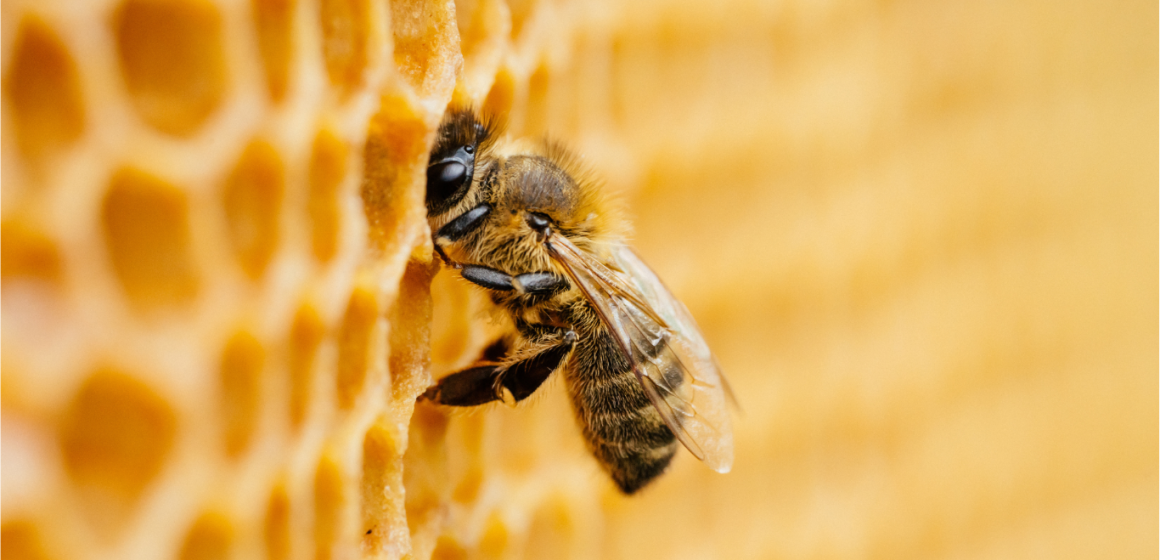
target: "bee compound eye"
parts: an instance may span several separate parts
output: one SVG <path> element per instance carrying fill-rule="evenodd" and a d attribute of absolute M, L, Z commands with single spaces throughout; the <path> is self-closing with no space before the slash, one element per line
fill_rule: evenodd
<path fill-rule="evenodd" d="M 440 164 L 429 170 L 428 177 L 429 182 L 433 179 L 438 183 L 444 183 L 450 185 L 457 185 L 462 182 L 466 175 L 466 166 L 458 161 L 451 161 Z M 433 169 L 435 177 L 431 177 Z"/>
<path fill-rule="evenodd" d="M 467 179 L 468 169 L 464 163 L 456 160 L 451 160 L 430 166 L 427 171 L 427 199 L 428 205 L 445 202 L 450 197 L 454 195 Z"/>

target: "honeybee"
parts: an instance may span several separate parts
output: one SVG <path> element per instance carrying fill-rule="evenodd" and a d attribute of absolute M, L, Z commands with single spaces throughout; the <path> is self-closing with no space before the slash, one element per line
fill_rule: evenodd
<path fill-rule="evenodd" d="M 494 401 L 519 402 L 531 395 L 554 371 L 561 370 L 576 417 L 590 451 L 623 493 L 632 494 L 666 471 L 680 443 L 715 471 L 729 472 L 733 459 L 731 423 L 725 402 L 732 394 L 689 312 L 624 242 L 624 222 L 577 159 L 557 143 L 514 141 L 501 137 L 501 126 L 466 109 L 451 109 L 441 124 L 428 166 L 426 202 L 435 249 L 441 259 L 467 280 L 488 290 L 493 301 L 511 317 L 516 330 L 486 351 L 480 363 L 443 378 L 419 397 L 442 405 L 475 406 Z"/>

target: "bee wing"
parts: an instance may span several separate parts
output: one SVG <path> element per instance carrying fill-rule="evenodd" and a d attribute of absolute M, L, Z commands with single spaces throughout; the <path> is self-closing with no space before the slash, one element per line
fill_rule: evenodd
<path fill-rule="evenodd" d="M 730 391 L 696 325 L 684 305 L 675 299 L 655 274 L 628 247 L 618 246 L 613 249 L 613 263 L 621 272 L 615 271 L 591 255 L 579 249 L 563 236 L 552 235 L 546 244 L 550 253 L 598 312 L 661 418 L 676 437 L 692 454 L 718 472 L 728 472 L 732 466 L 733 448 L 731 424 L 725 401 Z"/>
<path fill-rule="evenodd" d="M 621 270 L 626 274 L 644 297 L 646 303 L 650 304 L 655 312 L 679 337 L 692 351 L 696 359 L 706 370 L 696 378 L 704 377 L 709 378 L 719 385 L 729 404 L 740 411 L 740 406 L 728 381 L 720 370 L 718 363 L 701 334 L 700 329 L 685 305 L 672 294 L 656 274 L 628 247 L 621 245 L 614 250 L 614 257 Z M 727 423 L 729 417 L 725 415 Z"/>

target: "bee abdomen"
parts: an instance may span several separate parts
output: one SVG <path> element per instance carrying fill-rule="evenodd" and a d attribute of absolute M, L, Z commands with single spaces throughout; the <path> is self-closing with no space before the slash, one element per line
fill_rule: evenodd
<path fill-rule="evenodd" d="M 594 454 L 619 488 L 626 494 L 632 494 L 647 484 L 666 470 L 677 450 L 677 445 L 674 439 L 667 445 L 655 447 L 630 445 L 619 445 L 608 443 L 594 443 L 592 449 Z"/>
<path fill-rule="evenodd" d="M 666 470 L 677 449 L 675 436 L 664 423 L 632 373 L 627 372 L 589 385 L 586 389 L 574 394 L 575 403 L 583 421 L 585 436 L 595 456 L 621 489 L 630 495 Z"/>
<path fill-rule="evenodd" d="M 594 455 L 621 490 L 628 494 L 633 493 L 665 471 L 677 450 L 677 440 L 652 403 L 621 351 L 607 331 L 587 332 L 587 341 L 577 348 L 568 371 L 569 390 L 587 442 Z M 665 369 L 664 382 L 671 391 L 683 383 L 678 369 L 675 376 L 668 375 L 675 367 L 670 363 Z M 664 343 L 654 346 L 653 352 L 644 359 L 653 360 L 666 348 Z"/>
<path fill-rule="evenodd" d="M 595 442 L 624 446 L 638 446 L 652 448 L 668 445 L 674 441 L 674 436 L 650 404 L 643 408 L 635 411 L 593 413 L 588 417 L 590 438 Z"/>

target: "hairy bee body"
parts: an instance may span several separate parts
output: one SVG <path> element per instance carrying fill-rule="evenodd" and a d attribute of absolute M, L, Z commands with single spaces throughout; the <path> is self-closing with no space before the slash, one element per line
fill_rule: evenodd
<path fill-rule="evenodd" d="M 599 327 L 579 335 L 582 340 L 587 334 L 589 342 L 578 345 L 569 366 L 564 370 L 567 388 L 584 437 L 592 453 L 624 492 L 632 493 L 664 471 L 676 453 L 678 445 L 675 436 L 664 423 L 636 379 L 628 363 L 620 355 L 607 330 Z"/>
<path fill-rule="evenodd" d="M 623 245 L 624 225 L 618 213 L 572 156 L 554 144 L 509 142 L 498 138 L 496 126 L 481 121 L 471 111 L 453 111 L 444 120 L 429 166 L 427 203 L 436 249 L 446 263 L 459 270 L 464 278 L 490 290 L 491 299 L 511 317 L 515 331 L 505 339 L 503 356 L 446 377 L 424 395 L 427 399 L 452 406 L 471 406 L 497 400 L 524 400 L 554 371 L 561 371 L 577 420 L 590 451 L 623 492 L 632 494 L 664 471 L 676 452 L 681 415 L 661 416 L 665 405 L 679 410 L 684 381 L 678 355 L 670 350 L 667 330 L 629 336 L 613 327 L 603 297 L 595 296 L 593 286 L 583 280 L 593 267 L 616 266 L 615 248 Z M 648 363 L 664 385 L 664 394 L 651 396 L 640 378 L 640 362 Z M 567 262 L 557 248 L 564 243 L 579 255 Z"/>

